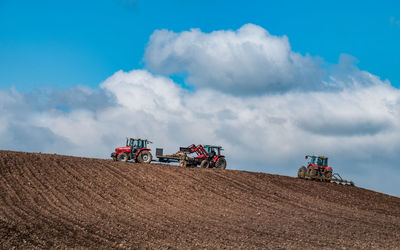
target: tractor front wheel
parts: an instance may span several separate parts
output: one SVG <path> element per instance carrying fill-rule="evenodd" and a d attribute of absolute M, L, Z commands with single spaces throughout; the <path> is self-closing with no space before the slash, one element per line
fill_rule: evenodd
<path fill-rule="evenodd" d="M 128 157 L 126 153 L 120 153 L 117 157 L 117 161 L 125 162 L 128 161 Z"/>
<path fill-rule="evenodd" d="M 226 168 L 226 162 L 225 158 L 221 157 L 222 158 L 218 158 L 215 164 L 216 169 L 217 168 L 224 169 Z"/>
<path fill-rule="evenodd" d="M 152 160 L 152 154 L 147 150 L 143 150 L 145 151 L 140 152 L 137 159 L 139 163 L 150 163 Z"/>
<path fill-rule="evenodd" d="M 307 169 L 306 171 L 306 169 L 303 165 L 300 169 L 299 167 L 298 174 L 298 178 L 303 179 L 305 179 Z"/>
<path fill-rule="evenodd" d="M 208 160 L 203 160 L 200 165 L 201 168 L 209 168 L 209 164 L 210 165 Z"/>

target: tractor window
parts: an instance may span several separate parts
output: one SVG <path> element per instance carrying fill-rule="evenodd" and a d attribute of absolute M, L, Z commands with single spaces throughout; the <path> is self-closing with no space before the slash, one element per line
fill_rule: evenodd
<path fill-rule="evenodd" d="M 310 159 L 310 163 L 315 164 L 319 166 L 327 166 L 327 158 L 313 157 Z"/>
<path fill-rule="evenodd" d="M 147 147 L 147 142 L 143 140 L 131 139 L 129 141 L 129 145 L 127 142 L 127 146 L 128 146 L 139 149 L 142 148 Z"/>
<path fill-rule="evenodd" d="M 208 154 L 209 152 L 209 154 L 213 151 L 217 154 L 215 155 L 220 155 L 221 153 L 221 149 L 218 147 L 204 147 L 204 149 L 205 149 Z"/>
<path fill-rule="evenodd" d="M 318 166 L 317 158 L 315 157 L 311 157 L 310 162 L 312 164 L 317 164 Z"/>
<path fill-rule="evenodd" d="M 147 146 L 146 143 L 147 145 L 146 141 L 142 140 L 135 140 L 135 147 L 139 149 L 141 148 L 145 148 Z"/>

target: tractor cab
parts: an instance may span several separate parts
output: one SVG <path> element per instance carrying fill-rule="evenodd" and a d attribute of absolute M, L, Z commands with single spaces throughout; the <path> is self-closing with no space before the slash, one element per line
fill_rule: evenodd
<path fill-rule="evenodd" d="M 131 138 L 127 138 L 126 142 L 126 146 L 132 148 L 132 150 L 135 149 L 137 150 L 143 148 L 147 148 L 147 144 L 152 142 L 149 141 L 144 139 Z"/>
<path fill-rule="evenodd" d="M 309 159 L 308 163 L 311 164 L 313 164 L 320 167 L 327 167 L 328 165 L 328 158 L 324 156 L 306 156 L 306 159 Z"/>
<path fill-rule="evenodd" d="M 216 156 L 219 155 L 221 155 L 221 151 L 223 150 L 221 146 L 215 146 L 209 145 L 205 145 L 204 148 L 209 155 L 212 154 L 216 153 L 215 154 Z"/>

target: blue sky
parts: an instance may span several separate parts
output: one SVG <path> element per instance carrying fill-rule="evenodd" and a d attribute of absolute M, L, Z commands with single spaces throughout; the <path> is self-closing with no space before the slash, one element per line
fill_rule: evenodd
<path fill-rule="evenodd" d="M 287 35 L 294 51 L 321 57 L 328 63 L 337 63 L 340 53 L 349 54 L 358 59 L 360 68 L 391 81 L 394 86 L 400 86 L 400 72 L 397 67 L 400 56 L 400 3 L 396 1 L 239 1 L 205 0 L 201 1 L 183 0 L 159 1 L 152 0 L 140 1 L 119 0 L 99 1 L 39 1 L 0 0 L 0 87 L 6 89 L 13 85 L 20 90 L 38 87 L 61 88 L 82 84 L 95 87 L 118 69 L 127 70 L 143 67 L 143 55 L 150 35 L 157 29 L 166 29 L 178 32 L 192 28 L 199 28 L 203 31 L 237 29 L 248 22 L 262 26 L 275 36 Z"/>
<path fill-rule="evenodd" d="M 145 137 L 154 142 L 153 147 L 163 147 L 165 152 L 176 152 L 178 147 L 193 144 L 218 144 L 224 146 L 229 168 L 295 176 L 307 153 L 329 156 L 331 166 L 345 178 L 353 180 L 359 186 L 399 196 L 400 154 L 400 74 L 398 63 L 400 56 L 400 3 L 396 1 L 263 1 L 181 0 L 159 1 L 152 0 L 66 1 L 39 0 L 35 1 L 0 0 L 0 149 L 106 158 L 114 148 L 123 144 L 126 136 Z"/>

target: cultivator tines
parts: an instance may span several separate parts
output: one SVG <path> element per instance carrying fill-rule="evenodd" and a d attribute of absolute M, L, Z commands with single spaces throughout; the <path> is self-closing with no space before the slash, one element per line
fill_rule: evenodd
<path fill-rule="evenodd" d="M 354 186 L 354 182 L 352 181 L 348 181 L 343 179 L 338 173 L 334 173 L 330 179 L 331 182 L 336 182 L 334 183 L 349 185 Z"/>
<path fill-rule="evenodd" d="M 342 184 L 354 186 L 354 182 L 352 181 L 344 180 L 338 173 L 334 173 L 330 178 L 325 176 L 319 176 L 306 174 L 305 176 L 306 178 L 304 179 L 308 179 L 315 180 L 325 182 L 331 182 L 333 183 Z"/>

